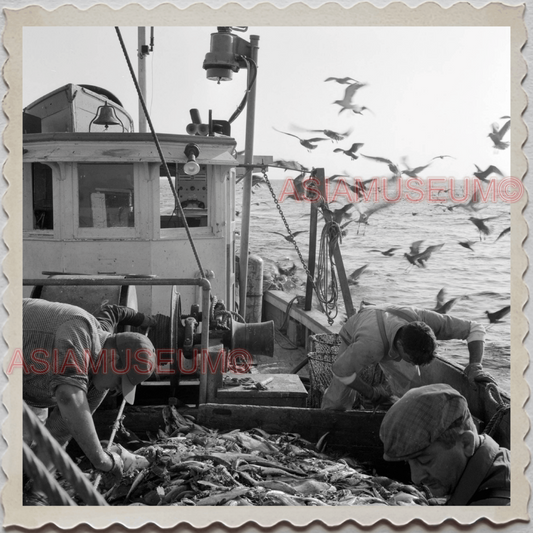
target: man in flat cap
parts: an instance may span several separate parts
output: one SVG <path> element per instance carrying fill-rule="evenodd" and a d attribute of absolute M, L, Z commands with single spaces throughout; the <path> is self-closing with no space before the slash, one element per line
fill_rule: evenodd
<path fill-rule="evenodd" d="M 96 432 L 92 416 L 109 391 L 122 394 L 128 403 L 133 404 L 136 385 L 148 379 L 155 369 L 156 359 L 155 349 L 147 336 L 132 332 L 114 333 L 118 324 L 144 327 L 154 325 L 155 319 L 127 307 L 103 304 L 95 316 L 79 307 L 68 304 L 28 298 L 23 300 L 23 356 L 24 360 L 23 399 L 34 411 L 49 409 L 50 413 L 45 422 L 46 428 L 63 447 L 73 437 L 95 468 L 117 479 L 122 477 L 126 464 L 132 462 L 131 454 L 122 448 L 117 448 L 120 453 L 104 451 Z M 25 441 L 30 439 L 25 431 Z"/>
<path fill-rule="evenodd" d="M 412 389 L 393 405 L 384 417 L 380 430 L 380 437 L 384 444 L 384 458 L 389 461 L 407 461 L 410 467 L 412 482 L 427 486 L 435 498 L 447 497 L 446 505 L 460 505 L 503 506 L 510 505 L 510 451 L 502 448 L 488 435 L 479 435 L 468 408 L 466 399 L 453 388 L 445 384 L 434 384 Z"/>

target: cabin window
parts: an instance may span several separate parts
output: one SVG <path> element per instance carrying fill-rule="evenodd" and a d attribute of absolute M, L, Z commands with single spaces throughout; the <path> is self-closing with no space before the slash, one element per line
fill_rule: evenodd
<path fill-rule="evenodd" d="M 133 164 L 78 164 L 78 184 L 79 228 L 103 228 L 134 227 L 134 169 Z"/>
<path fill-rule="evenodd" d="M 38 230 L 53 230 L 54 226 L 53 215 L 53 188 L 52 169 L 47 165 L 39 163 L 32 163 L 32 194 L 33 216 L 33 229 Z"/>
<path fill-rule="evenodd" d="M 170 171 L 172 183 L 177 193 L 189 227 L 205 227 L 208 223 L 208 210 L 207 171 L 205 165 L 201 165 L 199 174 L 192 176 L 187 175 L 183 170 L 183 164 L 169 163 L 168 167 Z M 160 166 L 160 229 L 175 228 L 183 228 L 184 224 L 163 166 Z"/>

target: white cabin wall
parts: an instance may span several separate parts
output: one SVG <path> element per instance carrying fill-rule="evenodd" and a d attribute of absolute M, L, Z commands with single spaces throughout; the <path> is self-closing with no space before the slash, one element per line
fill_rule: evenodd
<path fill-rule="evenodd" d="M 24 136 L 24 209 L 23 278 L 45 278 L 43 271 L 96 275 L 104 273 L 154 275 L 160 278 L 194 279 L 201 275 L 184 228 L 170 228 L 160 231 L 160 162 L 151 138 L 144 134 L 126 135 L 116 134 L 94 137 L 90 134 L 55 134 L 51 137 L 44 134 L 28 135 Z M 233 139 L 163 135 L 161 140 L 164 154 L 168 160 L 184 163 L 184 145 L 193 141 L 201 147 L 200 163 L 208 166 L 208 226 L 189 228 L 204 270 L 213 271 L 214 277 L 210 279 L 213 294 L 224 301 L 229 309 L 234 310 L 234 284 L 235 174 L 233 168 L 236 161 L 231 154 L 234 147 Z M 78 171 L 77 164 L 86 163 L 134 163 L 134 190 L 135 228 L 78 228 Z M 42 162 L 52 167 L 54 180 L 54 231 L 34 231 L 31 218 L 33 214 L 31 179 L 31 162 Z M 170 314 L 170 289 L 165 287 L 137 286 L 139 311 L 152 314 Z M 201 291 L 195 286 L 181 286 L 180 290 L 183 313 L 189 312 L 191 304 L 201 304 Z M 31 288 L 24 288 L 24 292 L 27 296 Z"/>

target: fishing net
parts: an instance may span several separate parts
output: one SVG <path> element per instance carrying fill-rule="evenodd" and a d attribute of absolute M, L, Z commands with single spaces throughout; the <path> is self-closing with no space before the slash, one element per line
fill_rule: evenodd
<path fill-rule="evenodd" d="M 318 334 L 309 336 L 310 344 L 310 352 L 308 353 L 310 384 L 310 389 L 308 397 L 308 407 L 320 407 L 323 394 L 330 383 L 332 378 L 332 372 L 331 367 L 337 356 L 340 344 L 340 337 L 336 334 Z"/>
<path fill-rule="evenodd" d="M 310 343 L 310 352 L 308 353 L 310 384 L 310 389 L 307 403 L 309 407 L 316 408 L 320 407 L 324 392 L 330 384 L 332 377 L 332 365 L 338 354 L 341 340 L 339 334 L 316 334 L 309 337 Z M 378 363 L 364 368 L 359 374 L 359 378 L 366 383 L 373 387 L 381 384 L 387 386 L 387 380 Z M 357 392 L 353 408 L 367 407 L 367 400 Z"/>

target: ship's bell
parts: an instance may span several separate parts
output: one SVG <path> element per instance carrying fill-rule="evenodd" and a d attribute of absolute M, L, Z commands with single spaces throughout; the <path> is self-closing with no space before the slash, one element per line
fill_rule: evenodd
<path fill-rule="evenodd" d="M 121 122 L 116 118 L 114 108 L 106 103 L 104 105 L 99 107 L 97 111 L 97 115 L 93 122 L 94 124 L 103 125 L 106 129 L 110 126 L 115 125 L 121 125 Z"/>

